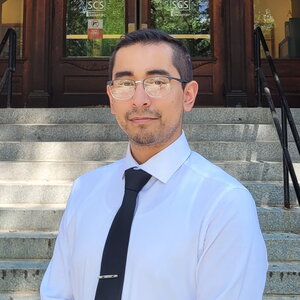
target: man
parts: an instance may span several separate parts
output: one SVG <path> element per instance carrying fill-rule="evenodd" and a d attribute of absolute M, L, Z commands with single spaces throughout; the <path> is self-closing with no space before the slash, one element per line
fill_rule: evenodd
<path fill-rule="evenodd" d="M 151 178 L 138 194 L 129 240 L 124 279 L 119 300 L 255 300 L 262 299 L 267 268 L 266 249 L 259 226 L 255 204 L 249 192 L 236 180 L 189 148 L 182 127 L 183 113 L 192 110 L 198 88 L 197 83 L 192 80 L 191 60 L 187 50 L 178 41 L 157 30 L 142 30 L 128 34 L 117 46 L 111 58 L 110 74 L 112 81 L 108 82 L 107 92 L 110 100 L 111 110 L 120 126 L 128 136 L 129 144 L 126 157 L 114 163 L 89 172 L 75 181 L 60 227 L 53 256 L 41 285 L 41 300 L 53 299 L 66 300 L 94 300 L 96 293 L 101 292 L 102 285 L 115 280 L 118 274 L 99 273 L 102 268 L 112 224 L 121 205 L 124 192 L 124 171 L 131 168 L 141 169 L 147 172 Z M 108 292 L 107 299 L 114 299 Z"/>

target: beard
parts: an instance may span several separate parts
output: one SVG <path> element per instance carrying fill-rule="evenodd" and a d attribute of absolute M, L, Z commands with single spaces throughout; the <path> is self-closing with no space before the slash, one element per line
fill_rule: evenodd
<path fill-rule="evenodd" d="M 126 121 L 124 123 L 118 122 L 123 131 L 127 134 L 129 141 L 137 145 L 142 146 L 159 146 L 165 142 L 172 137 L 175 133 L 182 125 L 182 117 L 175 123 L 171 125 L 167 125 L 162 121 L 160 112 L 151 110 L 148 107 L 143 109 L 133 109 L 126 113 L 125 118 Z M 137 126 L 136 130 L 130 130 L 130 118 L 133 118 L 135 116 L 145 116 L 157 118 L 156 122 L 160 122 L 160 124 L 154 128 L 149 127 L 148 125 L 142 124 Z"/>

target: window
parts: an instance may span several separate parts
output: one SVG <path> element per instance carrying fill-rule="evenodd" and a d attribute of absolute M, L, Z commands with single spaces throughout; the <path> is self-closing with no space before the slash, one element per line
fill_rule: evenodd
<path fill-rule="evenodd" d="M 264 34 L 270 51 L 273 58 L 300 58 L 300 0 L 254 0 L 254 18 L 255 26 L 260 26 Z"/>
<path fill-rule="evenodd" d="M 162 30 L 170 34 L 174 37 L 181 40 L 186 45 L 190 52 L 192 57 L 211 57 L 210 25 L 209 4 L 209 0 L 187 1 L 154 0 L 151 0 L 151 27 Z"/>
<path fill-rule="evenodd" d="M 22 58 L 22 52 L 23 30 L 23 0 L 0 0 L 0 38 L 3 38 L 8 28 L 12 28 L 16 30 L 17 38 L 17 58 Z M 1 54 L 1 57 L 6 57 L 8 54 L 8 43 Z"/>
<path fill-rule="evenodd" d="M 125 31 L 125 1 L 115 0 L 108 0 L 104 1 L 94 0 L 68 0 L 67 4 L 66 27 L 66 56 L 79 57 L 93 57 L 110 56 L 114 47 L 118 42 L 121 36 Z"/>

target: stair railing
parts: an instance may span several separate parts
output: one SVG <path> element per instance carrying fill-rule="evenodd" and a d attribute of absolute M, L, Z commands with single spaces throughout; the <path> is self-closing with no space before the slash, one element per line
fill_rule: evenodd
<path fill-rule="evenodd" d="M 255 57 L 255 66 L 257 85 L 258 104 L 260 107 L 263 93 L 264 92 L 268 102 L 277 133 L 279 138 L 283 153 L 283 169 L 284 191 L 284 208 L 290 208 L 289 175 L 290 174 L 293 184 L 299 205 L 300 205 L 300 190 L 299 185 L 288 148 L 287 120 L 289 125 L 299 154 L 300 154 L 300 140 L 298 132 L 284 92 L 271 55 L 268 48 L 266 41 L 260 27 L 256 27 L 254 31 Z M 272 73 L 279 96 L 281 105 L 281 125 L 277 114 L 270 90 L 267 83 L 261 64 L 261 46 L 266 56 L 270 69 Z"/>
<path fill-rule="evenodd" d="M 10 108 L 11 107 L 12 95 L 12 78 L 16 68 L 16 32 L 13 28 L 9 28 L 6 32 L 0 44 L 0 54 L 1 54 L 7 42 L 9 42 L 8 64 L 8 66 L 5 71 L 1 79 L 0 84 L 0 96 L 5 86 L 7 82 L 8 83 L 7 90 L 7 100 L 6 107 Z"/>

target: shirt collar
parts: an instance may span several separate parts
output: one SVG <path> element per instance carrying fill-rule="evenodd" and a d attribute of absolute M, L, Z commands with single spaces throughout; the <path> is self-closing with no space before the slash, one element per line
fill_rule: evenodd
<path fill-rule="evenodd" d="M 130 146 L 128 145 L 126 156 L 124 162 L 124 171 L 129 168 L 135 167 L 143 170 L 150 174 L 157 179 L 164 183 L 166 183 L 170 178 L 189 156 L 191 151 L 186 138 L 184 132 L 182 132 L 181 136 L 171 144 L 167 147 L 152 157 L 147 161 L 143 164 L 138 164 L 133 157 L 130 150 Z"/>

